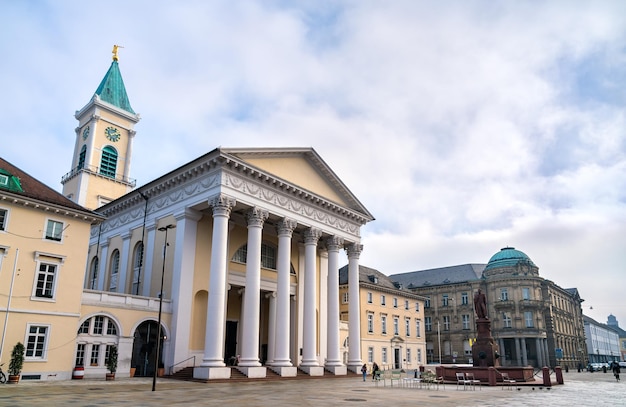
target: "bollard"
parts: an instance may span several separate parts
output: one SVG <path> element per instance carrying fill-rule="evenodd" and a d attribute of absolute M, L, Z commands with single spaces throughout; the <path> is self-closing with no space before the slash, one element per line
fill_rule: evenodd
<path fill-rule="evenodd" d="M 543 376 L 543 385 L 547 387 L 551 387 L 550 370 L 550 368 L 548 367 L 544 367 L 542 368 Z"/>

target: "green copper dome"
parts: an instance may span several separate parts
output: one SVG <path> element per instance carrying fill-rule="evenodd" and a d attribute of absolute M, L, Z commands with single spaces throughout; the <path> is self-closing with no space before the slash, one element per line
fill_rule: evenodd
<path fill-rule="evenodd" d="M 504 267 L 513 267 L 519 264 L 526 264 L 531 266 L 536 267 L 530 258 L 524 253 L 511 247 L 506 247 L 501 249 L 501 251 L 493 255 L 485 268 L 485 272 L 487 270 Z"/>
<path fill-rule="evenodd" d="M 105 76 L 95 92 L 102 100 L 128 112 L 134 114 L 135 113 L 130 104 L 119 68 L 117 60 L 114 60 Z"/>

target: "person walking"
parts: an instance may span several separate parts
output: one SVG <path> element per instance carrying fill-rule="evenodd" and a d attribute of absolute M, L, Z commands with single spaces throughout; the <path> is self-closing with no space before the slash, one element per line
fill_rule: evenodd
<path fill-rule="evenodd" d="M 379 379 L 378 374 L 379 376 L 379 368 L 376 362 L 373 363 L 372 372 L 372 381 L 377 380 Z"/>
<path fill-rule="evenodd" d="M 616 381 L 620 381 L 620 368 L 619 363 L 614 361 L 612 370 L 614 375 L 616 379 Z"/>
<path fill-rule="evenodd" d="M 365 364 L 364 363 L 361 369 L 362 374 L 363 378 L 363 381 L 366 381 L 367 371 L 367 365 Z"/>

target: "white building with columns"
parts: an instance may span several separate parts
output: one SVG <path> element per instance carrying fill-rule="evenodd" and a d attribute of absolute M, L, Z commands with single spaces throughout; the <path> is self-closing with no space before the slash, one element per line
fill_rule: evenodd
<path fill-rule="evenodd" d="M 138 375 L 150 376 L 156 367 L 155 359 L 170 373 L 192 366 L 195 378 L 210 379 L 230 377 L 232 363 L 248 377 L 265 377 L 269 369 L 282 376 L 295 376 L 297 368 L 311 375 L 323 375 L 325 370 L 337 375 L 346 374 L 347 369 L 358 371 L 363 362 L 360 347 L 360 312 L 358 302 L 350 303 L 349 328 L 349 359 L 345 364 L 340 350 L 339 267 L 348 262 L 350 285 L 357 291 L 352 298 L 358 298 L 359 256 L 362 250 L 360 228 L 374 218 L 312 148 L 218 148 L 97 209 L 107 220 L 92 228 L 83 304 L 92 308 L 82 317 L 86 321 L 93 317 L 107 318 L 117 329 L 111 339 L 119 344 L 121 374 L 132 367 Z M 97 341 L 87 336 L 78 349 L 88 361 Z M 155 307 L 162 306 L 159 318 Z M 160 338 L 157 322 L 161 319 Z M 86 363 L 85 376 L 90 374 Z"/>

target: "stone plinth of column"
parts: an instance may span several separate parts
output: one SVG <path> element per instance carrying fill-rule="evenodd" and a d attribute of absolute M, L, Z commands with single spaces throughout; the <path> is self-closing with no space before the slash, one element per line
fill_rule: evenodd
<path fill-rule="evenodd" d="M 262 378 L 266 377 L 267 373 L 267 371 L 266 367 L 261 366 L 257 367 L 251 367 L 239 366 L 236 368 L 246 376 L 250 378 Z"/>
<path fill-rule="evenodd" d="M 356 373 L 361 373 L 362 364 L 354 364 L 348 363 L 347 368 L 350 371 Z"/>
<path fill-rule="evenodd" d="M 332 366 L 326 365 L 324 369 L 334 375 L 338 376 L 347 375 L 347 367 L 344 365 L 330 365 Z"/>
<path fill-rule="evenodd" d="M 477 338 L 472 347 L 473 366 L 478 367 L 488 367 L 492 366 L 496 367 L 500 366 L 498 349 L 499 351 L 499 348 L 491 334 L 490 326 L 491 324 L 489 318 L 480 318 L 476 320 L 477 328 Z"/>
<path fill-rule="evenodd" d="M 283 377 L 296 377 L 297 375 L 297 368 L 293 366 L 270 366 L 269 368 L 274 372 L 280 376 Z"/>
<path fill-rule="evenodd" d="M 215 379 L 230 379 L 231 375 L 231 369 L 227 367 L 204 367 L 194 367 L 193 374 L 193 378 L 196 379 L 210 380 Z"/>
<path fill-rule="evenodd" d="M 320 366 L 300 366 L 300 369 L 306 373 L 310 376 L 323 376 L 324 374 L 324 368 Z"/>

